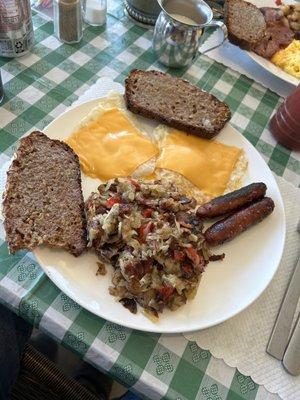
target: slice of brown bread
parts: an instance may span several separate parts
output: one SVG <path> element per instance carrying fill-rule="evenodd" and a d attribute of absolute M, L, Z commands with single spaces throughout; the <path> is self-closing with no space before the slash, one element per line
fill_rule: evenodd
<path fill-rule="evenodd" d="M 263 13 L 254 5 L 248 2 L 241 0 L 226 0 L 225 4 L 224 21 L 227 27 L 229 41 L 243 49 L 250 50 L 262 40 L 265 34 L 266 28 L 266 22 Z"/>
<path fill-rule="evenodd" d="M 184 80 L 156 71 L 150 71 L 132 70 L 125 81 L 125 100 L 127 108 L 131 111 L 148 118 L 152 118 L 162 122 L 167 125 L 208 139 L 213 138 L 224 126 L 231 116 L 230 108 L 224 103 L 220 101 L 213 95 L 203 91 Z"/>
<path fill-rule="evenodd" d="M 16 152 L 16 156 L 9 169 L 3 205 L 4 223 L 8 245 L 11 253 L 24 249 L 32 250 L 39 245 L 43 244 L 52 247 L 63 248 L 75 256 L 80 255 L 86 247 L 86 221 L 82 191 L 80 169 L 78 157 L 68 145 L 58 140 L 51 140 L 44 134 L 40 132 L 34 132 L 22 139 Z"/>

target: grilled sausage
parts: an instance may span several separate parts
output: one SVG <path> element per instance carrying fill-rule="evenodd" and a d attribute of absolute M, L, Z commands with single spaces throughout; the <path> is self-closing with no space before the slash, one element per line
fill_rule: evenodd
<path fill-rule="evenodd" d="M 207 242 L 210 246 L 216 246 L 231 240 L 241 233 L 246 230 L 253 225 L 261 221 L 265 218 L 270 214 L 271 214 L 274 208 L 274 203 L 272 199 L 268 197 L 266 197 L 253 203 L 231 215 L 217 222 L 205 231 L 204 235 Z"/>
<path fill-rule="evenodd" d="M 253 202 L 264 197 L 266 193 L 267 188 L 265 184 L 261 182 L 257 183 L 253 183 L 232 192 L 218 197 L 203 205 L 198 208 L 197 214 L 200 218 L 205 219 L 213 218 L 227 214 L 237 210 L 248 204 Z"/>

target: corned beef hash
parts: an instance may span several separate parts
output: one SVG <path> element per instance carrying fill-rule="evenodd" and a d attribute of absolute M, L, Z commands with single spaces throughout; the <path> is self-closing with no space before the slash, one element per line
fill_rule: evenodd
<path fill-rule="evenodd" d="M 137 303 L 143 307 L 148 315 L 157 317 L 159 312 L 163 311 L 164 307 L 175 310 L 195 295 L 202 273 L 210 258 L 204 239 L 202 231 L 203 225 L 195 211 L 196 205 L 195 199 L 183 196 L 178 190 L 173 183 L 157 181 L 141 181 L 128 178 L 117 178 L 99 186 L 98 192 L 91 195 L 86 204 L 88 227 L 89 246 L 94 248 L 100 260 L 100 268 L 107 264 L 111 264 L 114 268 L 110 293 L 118 298 L 122 304 L 135 314 L 137 310 Z"/>

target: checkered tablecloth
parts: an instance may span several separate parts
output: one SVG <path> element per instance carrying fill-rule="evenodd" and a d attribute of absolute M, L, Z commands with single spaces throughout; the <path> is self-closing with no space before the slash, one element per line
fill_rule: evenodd
<path fill-rule="evenodd" d="M 58 289 L 45 275 L 30 253 L 21 252 L 13 256 L 8 254 L 3 227 L 0 225 L 0 301 L 70 349 L 147 399 L 177 399 L 232 400 L 273 399 L 278 397 L 266 392 L 264 388 L 225 364 L 180 335 L 161 335 L 138 332 L 115 325 L 93 315 L 82 308 Z M 69 106 L 93 83 L 101 76 L 108 76 L 122 83 L 128 72 L 133 68 L 147 69 L 152 68 L 166 70 L 157 64 L 151 51 L 151 32 L 135 25 L 124 15 L 121 1 L 110 0 L 107 26 L 102 28 L 86 27 L 81 43 L 74 45 L 63 45 L 53 35 L 53 23 L 39 14 L 33 14 L 36 44 L 30 54 L 15 60 L 0 58 L 0 62 L 6 97 L 0 108 L 0 166 L 12 156 L 17 141 L 23 134 L 36 128 L 42 129 Z M 191 67 L 183 71 L 166 71 L 184 77 L 193 83 L 214 94 L 229 104 L 233 113 L 232 124 L 245 135 L 260 152 L 273 171 L 298 185 L 300 181 L 300 156 L 276 144 L 266 126 L 272 114 L 281 101 L 277 95 L 241 75 L 202 55 Z"/>

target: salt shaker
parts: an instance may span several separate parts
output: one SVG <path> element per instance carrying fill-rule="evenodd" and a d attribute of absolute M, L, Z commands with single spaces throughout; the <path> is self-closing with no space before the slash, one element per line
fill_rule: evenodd
<path fill-rule="evenodd" d="M 84 21 L 90 25 L 95 26 L 101 26 L 105 24 L 106 23 L 107 5 L 107 0 L 83 0 L 83 11 Z"/>
<path fill-rule="evenodd" d="M 53 0 L 54 20 L 54 32 L 58 39 L 63 42 L 69 44 L 74 43 L 78 43 L 82 38 L 83 33 L 82 24 L 82 17 L 81 0 Z"/>

